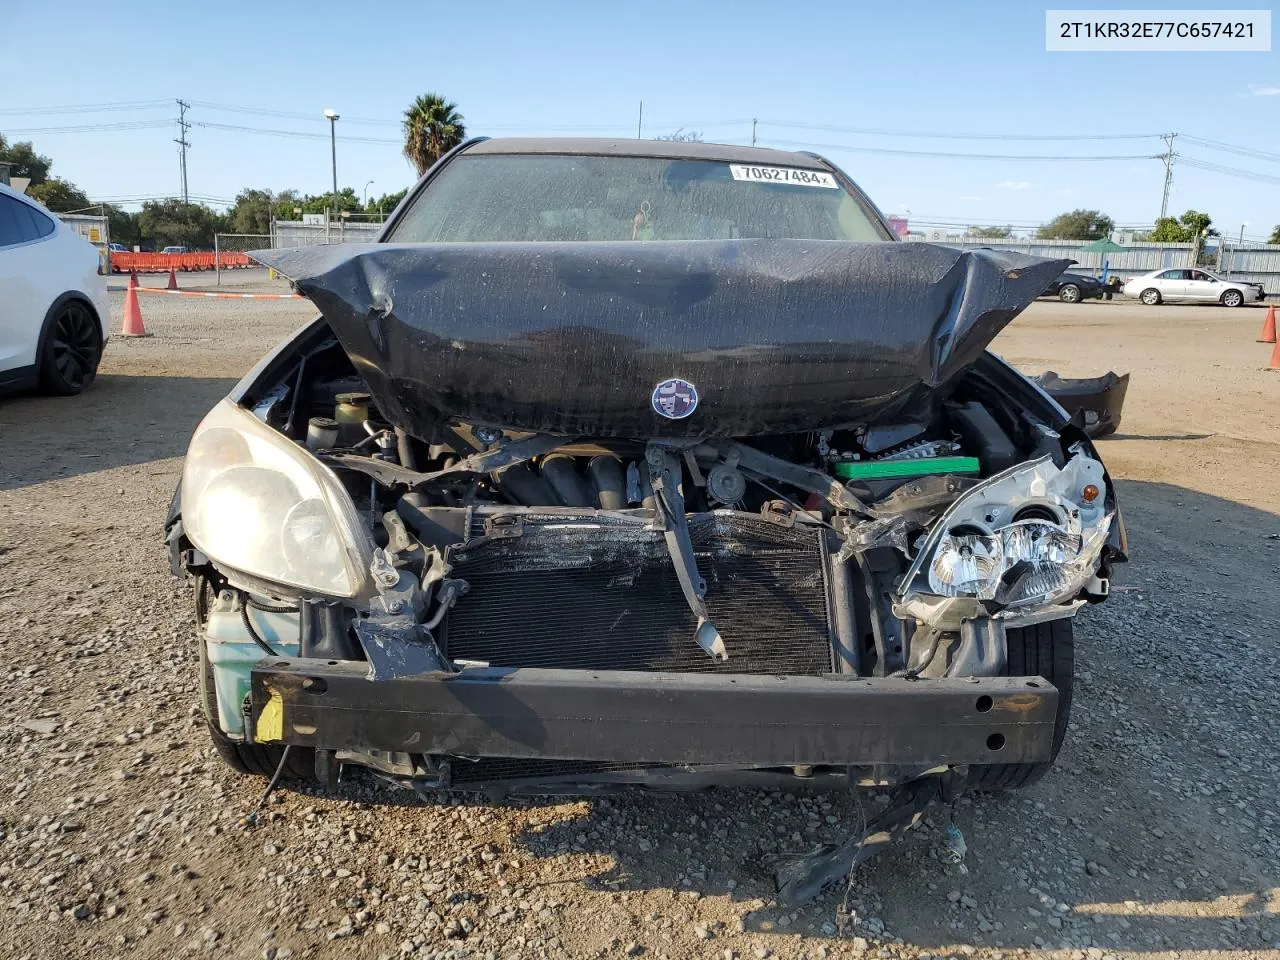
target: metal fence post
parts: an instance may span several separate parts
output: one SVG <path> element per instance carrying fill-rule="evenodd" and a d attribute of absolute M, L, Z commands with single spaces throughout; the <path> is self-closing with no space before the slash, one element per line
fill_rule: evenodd
<path fill-rule="evenodd" d="M 221 278 L 220 245 L 219 243 L 220 235 L 215 233 L 214 237 L 215 255 L 215 270 L 216 286 L 221 286 Z"/>

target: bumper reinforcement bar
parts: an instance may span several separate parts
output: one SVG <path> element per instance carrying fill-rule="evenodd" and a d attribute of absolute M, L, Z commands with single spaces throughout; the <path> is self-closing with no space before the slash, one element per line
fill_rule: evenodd
<path fill-rule="evenodd" d="M 743 765 L 1024 763 L 1049 760 L 1059 691 L 1040 677 L 956 679 L 901 679 L 743 675 L 469 667 L 451 675 L 438 673 L 371 682 L 367 662 L 266 658 L 253 668 L 249 728 L 255 740 L 334 750 L 371 750 L 471 757 L 535 758 L 665 764 L 739 764 Z"/>

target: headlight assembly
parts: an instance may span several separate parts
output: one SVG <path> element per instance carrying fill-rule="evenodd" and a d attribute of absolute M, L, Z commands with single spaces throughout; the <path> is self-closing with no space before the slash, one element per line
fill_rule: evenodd
<path fill-rule="evenodd" d="M 1011 468 L 981 483 L 954 502 L 923 540 L 903 582 L 898 614 L 949 626 L 967 617 L 980 615 L 988 601 L 1006 609 L 1054 604 L 1074 597 L 1095 574 L 1113 519 L 1101 491 L 1106 490 L 1102 464 L 1079 451 L 1060 469 L 1048 457 Z"/>
<path fill-rule="evenodd" d="M 182 481 L 181 508 L 185 533 L 212 560 L 254 577 L 326 596 L 352 598 L 364 592 L 373 546 L 347 493 L 333 473 L 303 449 L 232 402 L 224 399 L 207 415 L 196 430 L 188 450 Z"/>

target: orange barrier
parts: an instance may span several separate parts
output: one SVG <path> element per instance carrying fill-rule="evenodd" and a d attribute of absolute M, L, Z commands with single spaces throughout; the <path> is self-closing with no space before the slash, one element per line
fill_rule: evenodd
<path fill-rule="evenodd" d="M 124 252 L 115 251 L 110 254 L 110 265 L 113 273 L 130 271 L 162 273 L 178 270 L 184 271 L 247 268 L 255 265 L 246 254 L 235 252 L 207 252 L 176 254 Z"/>

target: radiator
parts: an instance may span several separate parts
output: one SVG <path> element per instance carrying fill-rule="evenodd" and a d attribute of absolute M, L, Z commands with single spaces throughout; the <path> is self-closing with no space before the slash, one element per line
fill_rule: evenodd
<path fill-rule="evenodd" d="M 472 533 L 488 533 L 458 545 L 450 551 L 454 577 L 466 580 L 470 588 L 449 613 L 441 640 L 449 657 L 506 666 L 557 668 L 813 675 L 833 672 L 833 660 L 822 528 L 798 524 L 790 527 L 752 515 L 722 511 L 689 516 L 697 565 L 708 585 L 707 604 L 730 655 L 726 663 L 714 662 L 693 640 L 696 622 L 684 598 L 662 535 L 638 518 L 529 513 L 497 526 L 477 514 Z"/>

